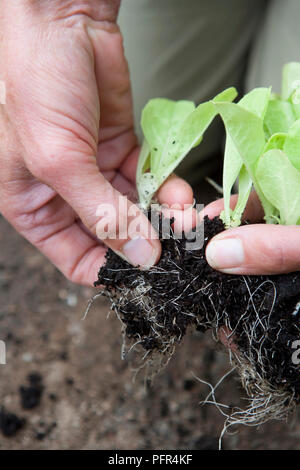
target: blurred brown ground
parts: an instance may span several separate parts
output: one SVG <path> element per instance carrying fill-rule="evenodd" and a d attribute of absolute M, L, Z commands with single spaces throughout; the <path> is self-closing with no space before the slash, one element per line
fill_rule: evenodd
<path fill-rule="evenodd" d="M 133 382 L 133 374 L 130 362 L 120 360 L 121 341 L 120 324 L 113 314 L 107 319 L 108 304 L 104 299 L 97 300 L 86 319 L 81 321 L 88 301 L 95 290 L 72 285 L 41 255 L 15 232 L 5 220 L 0 217 L 0 339 L 5 340 L 7 347 L 7 365 L 0 365 L 0 403 L 9 411 L 26 418 L 27 425 L 13 437 L 7 438 L 0 434 L 0 449 L 208 449 L 216 448 L 224 419 L 213 405 L 199 406 L 199 402 L 207 395 L 208 387 L 194 379 L 194 374 L 214 385 L 230 367 L 227 356 L 220 346 L 216 346 L 210 335 L 188 334 L 165 370 L 157 376 L 151 387 L 145 381 L 142 371 Z M 287 422 L 271 422 L 258 428 L 238 427 L 235 434 L 225 436 L 223 443 L 224 449 L 300 449 L 300 422 L 298 413 Z M 22 410 L 20 403 L 19 386 L 26 383 L 26 376 L 32 372 L 42 373 L 45 388 L 40 405 L 32 410 Z M 224 404 L 243 406 L 245 397 L 234 372 L 225 381 L 216 394 L 218 400 Z M 57 425 L 42 439 L 37 438 L 53 423 Z"/>

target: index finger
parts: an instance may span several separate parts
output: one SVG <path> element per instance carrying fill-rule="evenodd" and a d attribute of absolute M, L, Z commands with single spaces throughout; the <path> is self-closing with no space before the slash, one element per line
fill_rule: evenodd
<path fill-rule="evenodd" d="M 249 221 L 253 223 L 257 223 L 262 221 L 264 216 L 264 212 L 261 204 L 256 192 L 253 190 L 250 194 L 242 219 Z M 220 215 L 220 214 L 224 209 L 224 198 L 214 201 L 207 205 L 199 215 L 201 220 L 206 216 L 207 216 L 211 219 Z M 230 202 L 230 208 L 234 209 L 237 203 L 238 197 L 237 193 L 231 197 Z"/>

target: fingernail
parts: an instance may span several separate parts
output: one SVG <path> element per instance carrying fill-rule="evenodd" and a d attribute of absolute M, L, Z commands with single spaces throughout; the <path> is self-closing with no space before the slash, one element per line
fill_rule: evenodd
<path fill-rule="evenodd" d="M 230 270 L 238 267 L 242 265 L 244 261 L 245 256 L 244 255 L 243 242 L 239 239 L 231 239 L 229 238 L 227 239 L 216 240 L 209 243 L 206 250 L 206 257 L 208 262 L 212 268 L 230 273 Z"/>
<path fill-rule="evenodd" d="M 145 268 L 153 266 L 156 260 L 157 254 L 155 249 L 146 239 L 140 238 L 135 238 L 137 239 L 132 239 L 125 243 L 122 248 L 122 252 L 125 257 L 132 265 L 136 266 L 140 266 Z"/>

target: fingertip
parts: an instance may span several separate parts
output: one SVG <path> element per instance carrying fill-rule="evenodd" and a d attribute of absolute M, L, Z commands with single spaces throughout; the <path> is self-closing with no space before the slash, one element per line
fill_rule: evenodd
<path fill-rule="evenodd" d="M 184 209 L 184 206 L 193 204 L 194 200 L 193 191 L 190 185 L 186 181 L 179 177 L 175 175 L 171 175 L 165 182 L 159 190 L 157 194 L 158 201 L 162 204 L 166 204 L 169 206 L 176 205 L 182 209 Z"/>
<path fill-rule="evenodd" d="M 250 275 L 269 275 L 293 272 L 300 270 L 300 250 L 299 246 L 300 230 L 300 226 L 288 226 L 268 224 L 250 224 L 236 228 L 227 230 L 217 235 L 211 240 L 206 249 L 206 257 L 208 262 L 212 268 L 227 274 Z"/>
<path fill-rule="evenodd" d="M 119 250 L 115 250 L 117 254 L 127 261 L 132 265 L 138 267 L 143 270 L 149 269 L 157 263 L 160 257 L 161 253 L 161 244 L 159 240 L 152 239 L 148 240 L 141 237 L 137 237 L 139 238 L 130 239 L 125 242 Z"/>
<path fill-rule="evenodd" d="M 206 206 L 204 208 L 199 214 L 200 219 L 202 220 L 206 215 L 209 219 L 213 219 L 215 217 L 219 216 L 224 209 L 224 200 L 225 199 L 221 198 L 210 203 Z M 237 195 L 232 195 L 230 201 L 230 207 L 233 208 L 235 207 L 237 200 Z"/>

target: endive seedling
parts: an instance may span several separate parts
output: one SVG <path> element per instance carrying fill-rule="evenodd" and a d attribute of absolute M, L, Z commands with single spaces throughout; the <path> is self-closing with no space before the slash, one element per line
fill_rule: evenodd
<path fill-rule="evenodd" d="M 226 228 L 239 226 L 251 191 L 254 186 L 263 207 L 266 223 L 300 224 L 300 63 L 292 62 L 284 66 L 281 96 L 271 92 L 271 88 L 256 88 L 249 92 L 237 103 L 232 103 L 237 94 L 235 88 L 229 88 L 212 99 L 196 107 L 191 101 L 180 101 L 176 102 L 165 99 L 152 99 L 143 110 L 141 123 L 144 134 L 144 140 L 137 168 L 137 184 L 140 202 L 143 209 L 147 209 L 159 187 L 174 170 L 192 148 L 200 143 L 204 133 L 216 115 L 220 115 L 224 123 L 226 132 L 226 141 L 224 157 L 223 177 L 224 210 L 220 216 Z M 232 189 L 238 179 L 238 201 L 233 211 L 230 207 L 230 198 Z"/>
<path fill-rule="evenodd" d="M 300 224 L 300 113 L 300 63 L 290 63 L 283 68 L 282 95 L 273 95 L 270 88 L 256 88 L 242 98 L 238 104 L 232 103 L 215 103 L 215 107 L 223 119 L 226 131 L 226 141 L 223 176 L 224 210 L 221 215 L 226 228 L 238 226 L 241 222 L 241 218 L 253 185 L 259 197 L 265 213 L 265 219 L 267 223 L 279 223 L 287 225 Z M 239 193 L 238 202 L 234 210 L 230 210 L 230 200 L 231 190 L 237 177 L 239 178 Z"/>
<path fill-rule="evenodd" d="M 140 205 L 144 210 L 148 208 L 157 190 L 185 157 L 193 147 L 197 146 L 201 141 L 204 133 L 218 112 L 214 104 L 220 102 L 232 102 L 237 95 L 235 88 L 230 88 L 217 95 L 213 100 L 202 103 L 197 108 L 192 101 L 174 101 L 160 98 L 149 100 L 142 113 L 141 124 L 144 135 L 144 140 L 139 158 L 136 177 Z"/>

